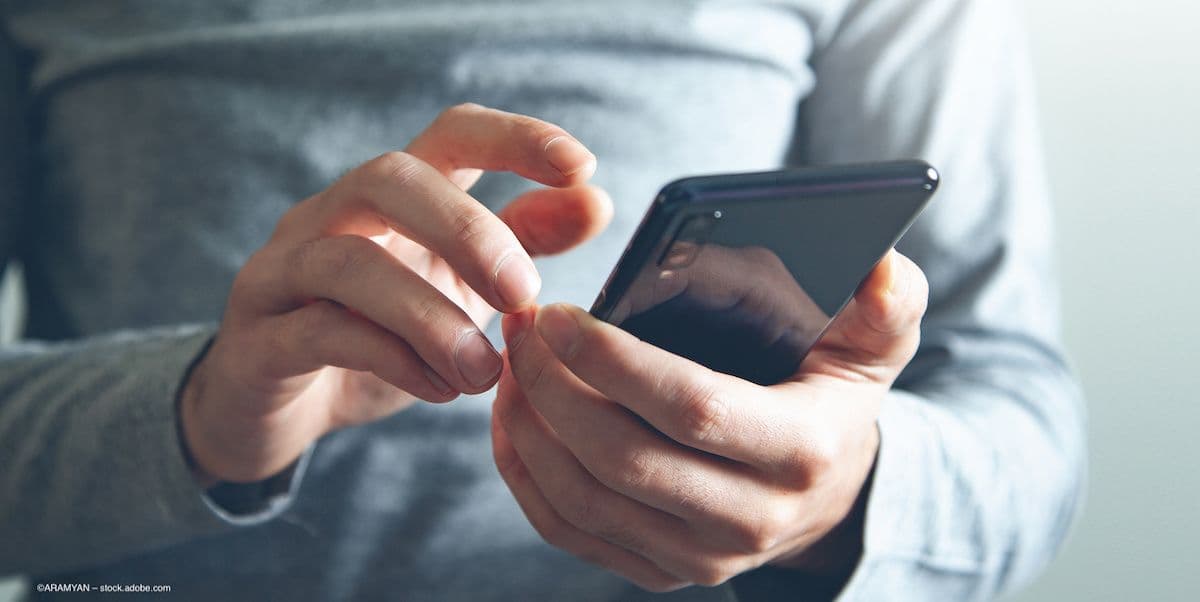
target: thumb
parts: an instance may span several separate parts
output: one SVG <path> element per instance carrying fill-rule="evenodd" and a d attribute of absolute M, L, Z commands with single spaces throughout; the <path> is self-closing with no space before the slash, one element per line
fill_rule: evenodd
<path fill-rule="evenodd" d="M 607 226 L 613 215 L 612 201 L 606 192 L 597 186 L 584 185 L 568 188 L 550 188 L 533 190 L 520 196 L 508 205 L 499 213 L 499 217 L 508 225 L 531 256 L 562 253 L 594 237 Z"/>
<path fill-rule="evenodd" d="M 892 249 L 879 263 L 859 288 L 852 300 L 839 315 L 805 362 L 809 368 L 817 368 L 823 362 L 836 359 L 835 364 L 854 369 L 873 379 L 890 383 L 913 357 L 920 340 L 920 324 L 928 301 L 928 283 L 917 264 Z"/>

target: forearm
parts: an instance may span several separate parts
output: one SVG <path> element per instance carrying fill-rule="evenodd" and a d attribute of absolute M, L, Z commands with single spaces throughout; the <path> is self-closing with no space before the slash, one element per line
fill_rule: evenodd
<path fill-rule="evenodd" d="M 881 447 L 865 521 L 863 560 L 843 593 L 843 600 L 869 599 L 884 592 L 903 591 L 908 599 L 987 599 L 1029 581 L 1049 562 L 1062 542 L 1081 496 L 1085 460 L 1082 404 L 1073 381 L 1062 368 L 999 363 L 993 366 L 958 366 L 916 385 L 912 393 L 896 391 L 885 404 L 880 421 Z"/>
<path fill-rule="evenodd" d="M 108 337 L 61 345 L 20 344 L 0 350 L 0 520 L 0 573 L 46 573 L 102 562 L 218 530 L 230 524 L 204 496 L 186 464 L 177 433 L 175 395 L 190 363 L 212 334 L 207 328 L 181 328 Z"/>

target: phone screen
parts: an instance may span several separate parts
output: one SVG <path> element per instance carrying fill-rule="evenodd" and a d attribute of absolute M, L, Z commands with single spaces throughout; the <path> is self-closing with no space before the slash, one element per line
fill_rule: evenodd
<path fill-rule="evenodd" d="M 799 178 L 799 183 L 789 186 L 752 184 L 742 187 L 711 179 L 715 192 L 693 182 L 689 201 L 651 209 L 672 213 L 656 220 L 649 216 L 641 229 L 656 241 L 623 258 L 592 313 L 652 344 L 722 372 L 766 385 L 780 382 L 795 374 L 802 360 L 880 258 L 893 246 L 927 202 L 936 184 L 936 172 L 922 163 L 911 178 L 847 179 L 840 185 L 812 185 L 812 174 L 782 176 Z"/>

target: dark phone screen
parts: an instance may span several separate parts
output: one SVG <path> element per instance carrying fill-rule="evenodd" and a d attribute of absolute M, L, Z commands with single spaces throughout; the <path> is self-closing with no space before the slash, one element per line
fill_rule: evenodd
<path fill-rule="evenodd" d="M 619 267 L 633 274 L 622 281 L 610 280 L 619 290 L 606 290 L 593 313 L 650 343 L 714 369 L 765 385 L 780 382 L 795 374 L 803 358 L 880 258 L 900 237 L 931 196 L 937 173 L 924 166 L 917 177 L 882 179 L 871 185 L 796 186 L 787 191 L 776 186 L 769 194 L 748 190 L 746 196 L 727 190 L 715 195 L 700 193 L 662 222 L 656 243 L 641 250 L 639 257 L 624 256 Z"/>

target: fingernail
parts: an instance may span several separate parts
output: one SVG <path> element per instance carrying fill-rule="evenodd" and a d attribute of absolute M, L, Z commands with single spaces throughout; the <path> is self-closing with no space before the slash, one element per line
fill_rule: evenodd
<path fill-rule="evenodd" d="M 496 269 L 495 276 L 495 286 L 498 294 L 504 302 L 515 307 L 521 306 L 535 298 L 540 290 L 540 278 L 532 262 L 525 255 L 518 253 L 512 253 L 501 260 Z"/>
<path fill-rule="evenodd" d="M 894 253 L 889 255 L 889 267 L 888 274 L 889 278 L 888 287 L 888 292 L 892 297 L 900 299 L 904 298 L 907 294 L 912 280 L 907 268 Z"/>
<path fill-rule="evenodd" d="M 460 340 L 456 354 L 456 361 L 461 374 L 465 381 L 474 387 L 483 387 L 490 383 L 499 373 L 502 367 L 502 361 L 499 355 L 481 333 L 477 331 L 467 334 Z"/>
<path fill-rule="evenodd" d="M 895 272 L 896 268 L 896 263 L 894 257 L 889 253 L 885 258 L 886 266 L 884 266 L 884 275 L 886 282 L 885 290 L 887 294 L 894 295 L 896 291 L 896 276 Z"/>
<path fill-rule="evenodd" d="M 544 149 L 547 161 L 565 176 L 570 176 L 588 169 L 594 170 L 596 163 L 596 157 L 579 142 L 567 136 L 559 136 L 550 140 Z"/>
<path fill-rule="evenodd" d="M 424 372 L 429 382 L 437 392 L 443 395 L 449 395 L 454 392 L 453 388 L 435 372 L 426 365 Z"/>
<path fill-rule="evenodd" d="M 507 347 L 510 352 L 517 350 L 520 345 L 524 340 L 532 321 L 532 312 L 524 311 L 504 317 L 502 327 L 507 344 Z"/>
<path fill-rule="evenodd" d="M 536 326 L 541 337 L 554 352 L 562 359 L 568 359 L 574 355 L 579 336 L 579 324 L 571 312 L 561 305 L 552 305 L 541 309 L 536 318 Z"/>

